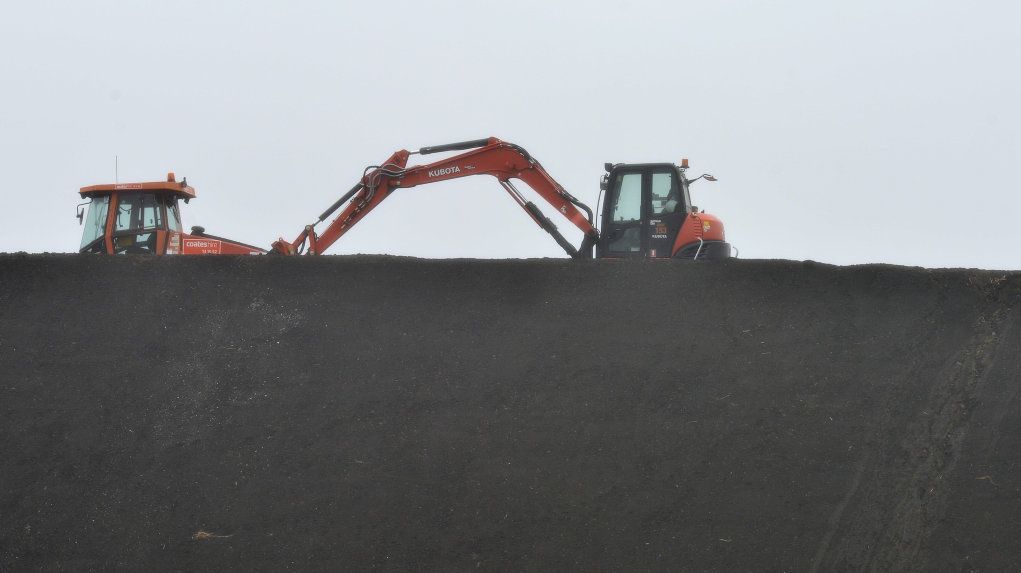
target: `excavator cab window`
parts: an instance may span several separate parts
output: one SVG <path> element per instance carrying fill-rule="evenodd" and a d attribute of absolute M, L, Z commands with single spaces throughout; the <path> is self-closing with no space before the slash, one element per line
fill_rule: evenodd
<path fill-rule="evenodd" d="M 653 216 L 658 216 L 676 213 L 678 209 L 682 206 L 680 199 L 679 188 L 675 179 L 668 173 L 653 173 L 651 184 L 651 211 Z"/>
<path fill-rule="evenodd" d="M 638 173 L 630 173 L 621 175 L 614 183 L 611 222 L 614 229 L 614 236 L 610 238 L 608 248 L 610 252 L 622 254 L 637 253 L 641 251 L 641 238 L 640 234 L 642 214 L 642 175 Z"/>
<path fill-rule="evenodd" d="M 670 257 L 676 237 L 687 215 L 688 208 L 685 192 L 687 188 L 674 169 L 653 171 L 650 175 L 650 218 L 647 227 L 649 235 L 648 242 L 648 256 L 657 258 Z"/>

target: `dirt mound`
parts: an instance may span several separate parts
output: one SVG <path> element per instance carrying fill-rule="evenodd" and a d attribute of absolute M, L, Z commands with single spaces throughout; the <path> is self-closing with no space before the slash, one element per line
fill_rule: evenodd
<path fill-rule="evenodd" d="M 377 257 L 121 258 L 13 255 L 0 257 L 0 570 L 363 570 L 371 567 L 435 571 L 484 570 L 1008 570 L 1021 568 L 1021 405 L 1019 401 L 1021 275 L 874 266 L 847 268 L 787 262 L 428 261 Z"/>

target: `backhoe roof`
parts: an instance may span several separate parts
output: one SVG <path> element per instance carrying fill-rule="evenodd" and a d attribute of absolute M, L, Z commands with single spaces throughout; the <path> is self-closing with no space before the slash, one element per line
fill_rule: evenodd
<path fill-rule="evenodd" d="M 172 192 L 188 199 L 196 197 L 196 193 L 194 188 L 182 182 L 172 181 L 162 181 L 158 182 L 122 183 L 94 185 L 80 188 L 79 193 L 83 198 L 115 192 L 144 192 L 167 191 Z"/>

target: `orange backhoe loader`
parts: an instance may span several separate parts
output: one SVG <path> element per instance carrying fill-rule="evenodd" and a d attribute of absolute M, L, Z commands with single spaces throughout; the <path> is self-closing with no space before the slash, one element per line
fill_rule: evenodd
<path fill-rule="evenodd" d="M 731 245 L 726 242 L 723 223 L 715 216 L 697 210 L 690 202 L 689 186 L 698 179 L 716 180 L 710 174 L 687 179 L 687 159 L 679 165 L 667 163 L 631 164 L 608 164 L 599 188 L 606 196 L 601 215 L 601 230 L 596 229 L 593 211 L 558 184 L 533 156 L 518 145 L 492 138 L 397 151 L 381 164 L 367 167 L 359 181 L 290 242 L 281 238 L 273 243 L 269 252 L 284 255 L 321 254 L 395 190 L 475 175 L 492 175 L 517 204 L 573 258 L 657 258 L 717 259 L 731 257 Z M 267 250 L 207 234 L 198 226 L 189 234 L 182 233 L 177 202 L 195 198 L 195 191 L 184 182 L 177 183 L 171 173 L 166 182 L 91 186 L 80 189 L 80 194 L 91 200 L 80 252 L 179 254 L 261 254 Z M 563 236 L 551 220 L 515 187 L 513 180 L 522 181 L 584 234 L 577 249 Z M 409 157 L 454 151 L 465 152 L 427 164 L 408 166 Z M 340 209 L 339 213 L 320 234 L 314 229 Z M 80 205 L 78 220 L 84 218 Z"/>
<path fill-rule="evenodd" d="M 196 196 L 195 189 L 188 185 L 186 178 L 178 183 L 173 173 L 169 173 L 165 182 L 157 182 L 95 185 L 81 188 L 79 194 L 88 201 L 79 205 L 77 217 L 84 227 L 80 249 L 82 253 L 128 254 L 184 254 L 193 255 L 216 254 L 264 254 L 265 249 L 219 237 L 205 234 L 203 227 L 192 227 L 192 234 L 182 232 L 179 201 L 187 203 Z M 89 210 L 86 218 L 85 209 L 87 205 Z"/>

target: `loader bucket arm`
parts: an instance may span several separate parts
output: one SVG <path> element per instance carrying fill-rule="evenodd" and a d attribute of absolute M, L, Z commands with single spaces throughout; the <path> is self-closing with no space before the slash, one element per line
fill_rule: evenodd
<path fill-rule="evenodd" d="M 592 249 L 600 236 L 593 225 L 592 211 L 569 193 L 546 172 L 544 168 L 521 147 L 495 138 L 483 139 L 421 148 L 417 152 L 397 151 L 381 165 L 367 168 L 361 180 L 350 190 L 320 215 L 316 222 L 305 227 L 295 240 L 289 243 L 281 239 L 273 244 L 273 251 L 282 254 L 301 254 L 306 245 L 308 254 L 321 254 L 396 189 L 405 188 L 476 175 L 492 175 L 535 223 L 551 234 L 570 256 L 577 258 L 592 258 Z M 585 234 L 581 244 L 577 249 L 560 234 L 555 225 L 536 205 L 522 196 L 512 183 L 512 179 L 523 181 Z M 409 156 L 461 150 L 469 151 L 431 163 L 407 167 Z M 321 234 L 316 234 L 314 227 L 342 207 L 342 211 Z"/>

